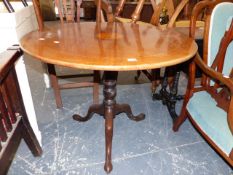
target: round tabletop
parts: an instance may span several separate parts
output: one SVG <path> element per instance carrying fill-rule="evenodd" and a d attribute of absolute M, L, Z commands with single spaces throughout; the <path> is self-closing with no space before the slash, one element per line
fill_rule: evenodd
<path fill-rule="evenodd" d="M 183 34 L 176 29 L 170 29 L 162 31 L 155 27 L 150 26 L 126 23 L 106 23 L 84 22 L 82 23 L 77 23 L 55 24 L 48 27 L 41 31 L 34 31 L 27 34 L 20 40 L 20 44 L 23 51 L 45 62 L 75 68 L 98 70 L 120 71 L 133 70 L 139 70 L 159 68 L 178 64 L 186 61 L 195 55 L 197 51 L 197 46 L 194 40 Z"/>

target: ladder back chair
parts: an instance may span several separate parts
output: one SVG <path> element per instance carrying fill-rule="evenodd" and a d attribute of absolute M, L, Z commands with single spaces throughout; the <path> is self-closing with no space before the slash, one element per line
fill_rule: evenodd
<path fill-rule="evenodd" d="M 19 57 L 22 55 L 22 51 L 17 48 L 12 48 L 0 54 L 0 174 L 6 174 L 12 161 L 22 138 L 23 138 L 30 149 L 34 156 L 41 156 L 42 152 L 41 146 L 40 146 L 38 141 L 30 125 L 24 106 L 17 78 L 16 72 L 14 66 Z"/>
<path fill-rule="evenodd" d="M 204 54 L 202 59 L 199 54 L 197 54 L 190 65 L 188 86 L 180 115 L 174 123 L 173 130 L 177 131 L 186 118 L 188 117 L 196 128 L 213 148 L 233 167 L 233 62 L 232 58 L 233 48 L 233 1 L 224 2 L 223 0 L 215 0 L 213 1 L 204 1 L 199 3 L 193 10 L 193 14 L 191 20 L 190 36 L 194 38 L 195 32 L 194 28 L 196 22 L 197 16 L 201 11 L 205 10 L 207 14 L 204 39 Z M 203 74 L 201 86 L 197 87 L 194 86 L 195 82 L 195 72 L 196 66 L 202 70 Z"/>
<path fill-rule="evenodd" d="M 55 65 L 51 64 L 47 64 L 48 72 L 50 77 L 52 88 L 53 88 L 57 107 L 60 108 L 63 106 L 61 96 L 60 90 L 63 89 L 79 88 L 84 87 L 93 87 L 93 99 L 94 103 L 98 103 L 99 101 L 99 90 L 100 72 L 98 71 L 94 71 L 94 73 L 81 74 L 73 75 L 57 75 L 55 67 Z M 66 21 L 69 22 L 74 22 L 74 16 L 75 18 L 74 12 L 73 12 L 75 8 L 74 5 L 74 0 L 63 0 L 56 0 L 55 2 L 58 9 L 61 23 L 63 23 L 63 17 L 65 17 Z M 40 29 L 42 31 L 44 27 L 44 23 L 42 17 L 39 1 L 37 0 L 33 0 L 33 3 L 39 27 L 39 31 Z M 78 78 L 81 77 L 94 77 L 94 78 L 93 82 L 85 81 L 86 82 L 69 83 L 65 83 L 59 84 L 59 78 L 65 79 L 66 78 Z M 65 10 L 64 8 L 65 5 Z"/>

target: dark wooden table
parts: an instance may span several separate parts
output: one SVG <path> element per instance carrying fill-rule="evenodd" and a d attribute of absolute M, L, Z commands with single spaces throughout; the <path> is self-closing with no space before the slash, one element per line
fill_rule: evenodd
<path fill-rule="evenodd" d="M 140 70 L 153 69 L 175 65 L 186 61 L 193 57 L 197 51 L 197 45 L 193 40 L 180 32 L 176 29 L 171 29 L 162 31 L 153 26 L 147 26 L 135 24 L 123 23 L 104 23 L 86 22 L 84 23 L 77 23 L 57 24 L 47 28 L 42 31 L 35 31 L 28 34 L 21 39 L 20 43 L 23 50 L 27 53 L 45 62 L 69 67 L 81 69 L 100 70 L 105 71 L 104 89 L 103 90 L 104 99 L 102 104 L 94 104 L 89 107 L 87 115 L 83 117 L 77 114 L 73 116 L 74 119 L 81 122 L 89 120 L 96 113 L 104 117 L 105 121 L 106 156 L 104 169 L 109 173 L 112 169 L 111 156 L 114 118 L 121 113 L 125 113 L 130 120 L 139 121 L 144 119 L 146 115 L 142 114 L 134 116 L 128 104 L 118 104 L 115 99 L 116 95 L 116 87 L 118 71 Z"/>

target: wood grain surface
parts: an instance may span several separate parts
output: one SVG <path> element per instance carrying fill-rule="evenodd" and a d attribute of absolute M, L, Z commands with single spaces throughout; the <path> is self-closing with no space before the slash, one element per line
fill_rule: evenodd
<path fill-rule="evenodd" d="M 96 70 L 112 70 L 117 71 L 136 70 L 140 70 L 158 68 L 178 64 L 190 59 L 197 51 L 197 45 L 192 39 L 178 31 L 177 29 L 160 30 L 153 26 L 148 26 L 124 23 L 106 23 L 85 22 L 79 23 L 56 24 L 48 26 L 43 31 L 33 31 L 22 38 L 20 42 L 21 48 L 27 53 L 45 62 L 69 67 Z"/>

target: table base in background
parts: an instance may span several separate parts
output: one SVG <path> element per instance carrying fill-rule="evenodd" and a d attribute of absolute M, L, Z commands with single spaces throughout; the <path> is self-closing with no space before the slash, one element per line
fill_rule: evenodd
<path fill-rule="evenodd" d="M 180 70 L 177 70 L 178 67 L 173 67 L 169 69 L 173 71 L 171 72 L 174 74 L 172 78 L 173 79 L 172 83 L 169 83 L 168 80 L 168 72 L 170 72 L 166 70 L 161 84 L 161 89 L 159 92 L 159 93 L 152 92 L 152 99 L 155 100 L 161 100 L 163 105 L 166 105 L 170 115 L 174 122 L 175 120 L 178 116 L 176 112 L 175 105 L 176 107 L 176 102 L 183 99 L 183 95 L 177 95 L 179 79 L 180 75 Z M 169 92 L 167 89 L 168 85 L 169 87 Z M 170 68 L 165 68 L 168 69 Z"/>
<path fill-rule="evenodd" d="M 183 100 L 184 96 L 184 95 L 177 95 L 179 82 L 180 72 L 182 71 L 187 74 L 189 74 L 188 72 L 189 62 L 188 62 L 178 65 L 166 68 L 167 69 L 162 79 L 161 88 L 161 90 L 157 94 L 152 88 L 152 99 L 155 100 L 161 100 L 164 106 L 165 104 L 173 121 L 174 122 L 179 115 L 178 116 L 175 109 L 176 103 L 177 101 L 182 100 Z M 195 40 L 198 46 L 198 53 L 201 55 L 203 55 L 203 39 L 197 39 Z M 172 85 L 168 88 L 170 88 L 168 92 L 167 88 L 170 84 L 168 80 L 168 77 L 172 76 L 167 74 L 171 73 L 172 71 L 173 80 Z M 197 68 L 196 73 L 196 77 L 201 77 L 201 72 L 199 68 Z M 144 73 L 147 77 L 149 80 L 151 76 L 151 79 L 155 78 L 152 76 L 154 75 L 148 75 Z M 141 75 L 140 74 L 135 78 L 139 79 L 137 78 Z M 157 75 L 160 71 L 158 69 Z"/>
<path fill-rule="evenodd" d="M 117 80 L 118 72 L 114 71 L 105 71 L 104 82 L 104 87 L 103 91 L 104 99 L 102 104 L 94 104 L 90 106 L 88 110 L 87 115 L 83 117 L 77 114 L 73 115 L 73 119 L 78 121 L 83 122 L 87 121 L 92 118 L 93 114 L 98 114 L 104 117 L 105 121 L 105 133 L 106 151 L 106 155 L 104 168 L 107 173 L 111 172 L 112 168 L 111 156 L 112 148 L 113 126 L 113 120 L 116 116 L 117 115 L 121 113 L 126 113 L 127 117 L 132 120 L 136 121 L 140 121 L 144 119 L 145 119 L 145 114 L 140 114 L 136 116 L 135 117 L 132 113 L 131 107 L 127 104 L 117 104 L 115 98 L 117 93 L 116 88 L 116 84 Z"/>

